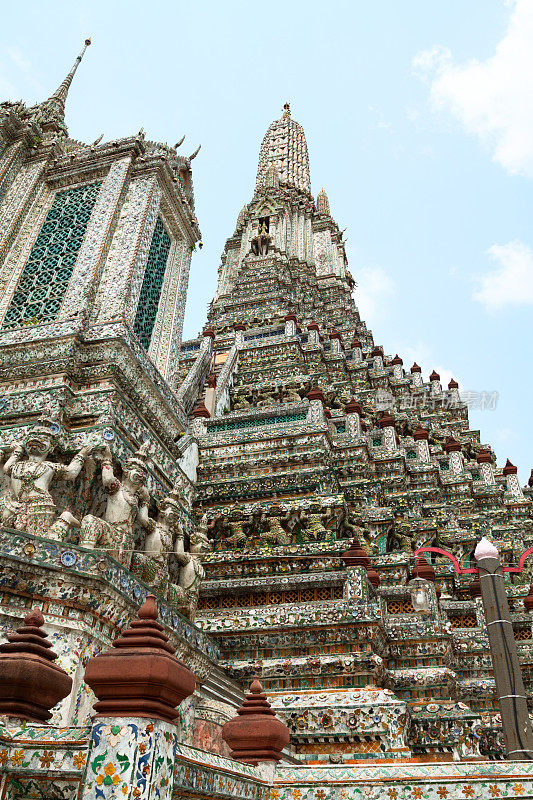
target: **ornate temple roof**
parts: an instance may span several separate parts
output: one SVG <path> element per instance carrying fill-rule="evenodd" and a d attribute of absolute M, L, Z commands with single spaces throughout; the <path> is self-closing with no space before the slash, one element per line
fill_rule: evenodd
<path fill-rule="evenodd" d="M 304 131 L 300 124 L 291 118 L 289 104 L 286 103 L 281 118 L 271 123 L 264 137 L 261 145 L 256 185 L 258 189 L 272 184 L 272 172 L 274 167 L 279 177 L 279 183 L 283 186 L 292 187 L 308 195 L 311 191 L 308 150 Z"/>

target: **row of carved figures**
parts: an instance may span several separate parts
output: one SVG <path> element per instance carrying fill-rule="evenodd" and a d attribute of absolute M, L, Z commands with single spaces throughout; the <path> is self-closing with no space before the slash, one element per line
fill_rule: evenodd
<path fill-rule="evenodd" d="M 204 575 L 198 554 L 211 548 L 200 527 L 191 537 L 190 552 L 185 551 L 185 535 L 180 520 L 180 501 L 187 502 L 187 488 L 180 481 L 159 504 L 156 519 L 149 515 L 151 497 L 146 485 L 148 474 L 149 444 L 145 443 L 124 462 L 120 480 L 115 474 L 111 453 L 107 445 L 84 446 L 67 465 L 54 459 L 53 452 L 57 437 L 53 422 L 45 425 L 42 419 L 22 439 L 3 449 L 3 471 L 8 479 L 7 490 L 0 499 L 0 517 L 2 524 L 30 534 L 64 542 L 74 529 L 79 531 L 79 546 L 91 549 L 101 549 L 135 574 L 156 592 L 193 619 L 197 605 L 200 582 Z M 105 510 L 101 517 L 88 514 L 79 521 L 68 509 L 59 514 L 51 492 L 54 483 L 76 479 L 89 458 L 100 465 L 102 487 L 106 496 Z M 178 582 L 173 584 L 169 578 L 168 555 L 173 554 L 180 565 Z M 146 533 L 142 552 L 135 552 L 134 526 L 137 522 Z"/>
<path fill-rule="evenodd" d="M 366 530 L 359 525 L 356 517 L 340 508 L 329 507 L 323 510 L 319 503 L 312 503 L 308 509 L 297 508 L 284 512 L 274 505 L 268 512 L 261 511 L 246 515 L 238 509 L 234 509 L 228 516 L 219 515 L 208 522 L 204 519 L 200 525 L 203 535 L 215 541 L 217 549 L 229 549 L 296 544 L 350 538 L 356 535 L 366 541 L 368 537 Z"/>

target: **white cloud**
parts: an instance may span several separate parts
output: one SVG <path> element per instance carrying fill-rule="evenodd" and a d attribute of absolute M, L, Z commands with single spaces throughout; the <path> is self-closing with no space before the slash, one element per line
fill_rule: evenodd
<path fill-rule="evenodd" d="M 438 46 L 420 53 L 413 59 L 413 67 L 431 86 L 431 99 L 437 108 L 448 107 L 469 133 L 476 135 L 492 149 L 493 159 L 510 173 L 533 176 L 533 95 L 531 77 L 533 73 L 533 2 L 529 0 L 514 0 L 509 4 L 512 9 L 507 30 L 492 56 L 483 61 L 474 58 L 463 64 L 455 64 L 451 52 L 446 48 Z"/>
<path fill-rule="evenodd" d="M 25 73 L 29 73 L 31 69 L 31 62 L 18 47 L 14 46 L 7 49 L 7 52 L 14 65 L 20 70 Z"/>
<path fill-rule="evenodd" d="M 479 302 L 489 311 L 495 311 L 507 305 L 533 305 L 533 250 L 521 242 L 516 240 L 503 245 L 493 245 L 487 252 L 490 258 L 499 266 L 477 279 L 479 285 L 472 298 Z"/>
<path fill-rule="evenodd" d="M 495 431 L 495 437 L 500 444 L 504 445 L 514 441 L 517 439 L 517 435 L 516 431 L 506 427 L 507 428 L 502 428 Z"/>
<path fill-rule="evenodd" d="M 394 281 L 382 267 L 364 267 L 356 271 L 357 286 L 353 292 L 353 296 L 362 318 L 371 325 L 382 318 L 388 302 L 394 292 Z"/>

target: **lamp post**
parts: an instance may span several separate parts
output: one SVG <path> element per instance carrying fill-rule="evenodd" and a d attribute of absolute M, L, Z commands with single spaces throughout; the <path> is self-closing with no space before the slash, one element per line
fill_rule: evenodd
<path fill-rule="evenodd" d="M 484 537 L 477 544 L 474 554 L 478 565 L 478 568 L 462 568 L 454 555 L 440 548 L 422 547 L 415 551 L 415 558 L 425 552 L 431 552 L 445 556 L 451 560 L 457 574 L 473 573 L 479 575 L 484 610 L 493 665 L 493 670 L 506 745 L 506 757 L 515 760 L 533 760 L 533 734 L 527 706 L 527 701 L 510 614 L 504 582 L 504 572 L 521 572 L 526 558 L 533 552 L 533 548 L 529 548 L 521 556 L 518 567 L 501 567 L 498 549 Z"/>

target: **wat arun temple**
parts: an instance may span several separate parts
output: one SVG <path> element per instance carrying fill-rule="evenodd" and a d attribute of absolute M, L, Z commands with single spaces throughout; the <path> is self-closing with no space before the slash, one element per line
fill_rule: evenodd
<path fill-rule="evenodd" d="M 469 422 L 467 405 L 454 379 L 447 386 L 378 343 L 358 312 L 357 277 L 348 270 L 345 243 L 323 189 L 313 196 L 306 135 L 286 103 L 261 142 L 256 181 L 224 247 L 213 298 L 196 338 L 184 341 L 182 331 L 192 253 L 201 242 L 192 181 L 193 158 L 180 147 L 149 141 L 144 133 L 88 144 L 69 138 L 65 112 L 67 94 L 90 40 L 54 94 L 35 106 L 13 101 L 0 102 L 0 800 L 172 800 L 468 800 L 472 798 L 533 798 L 533 657 L 532 610 L 533 481 L 521 487 L 514 464 L 502 461 Z"/>

